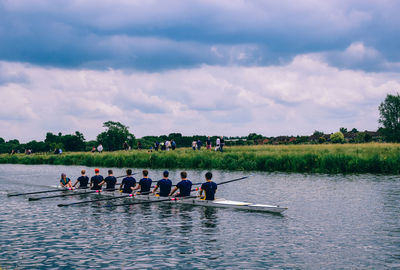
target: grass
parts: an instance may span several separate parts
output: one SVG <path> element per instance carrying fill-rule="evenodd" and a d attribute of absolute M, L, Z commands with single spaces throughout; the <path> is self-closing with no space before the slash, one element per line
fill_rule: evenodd
<path fill-rule="evenodd" d="M 243 146 L 227 147 L 223 153 L 203 150 L 195 151 L 189 148 L 181 148 L 174 151 L 151 152 L 134 150 L 129 152 L 124 151 L 97 153 L 71 152 L 60 155 L 46 154 L 38 154 L 26 155 L 22 154 L 12 155 L 4 154 L 0 155 L 0 163 L 27 164 L 83 165 L 88 166 L 138 168 L 156 168 L 209 169 L 263 171 L 297 172 L 316 173 L 364 173 L 387 174 L 398 174 L 400 170 L 400 144 L 368 143 L 370 144 L 352 144 L 294 145 L 279 145 Z"/>

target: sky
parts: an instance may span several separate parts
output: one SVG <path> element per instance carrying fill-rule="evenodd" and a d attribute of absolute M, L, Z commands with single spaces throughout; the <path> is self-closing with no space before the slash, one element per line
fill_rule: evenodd
<path fill-rule="evenodd" d="M 46 132 L 70 134 L 80 130 L 88 141 L 104 130 L 103 123 L 109 120 L 123 122 L 136 137 L 174 133 L 210 135 L 245 136 L 254 132 L 268 136 L 291 135 L 310 135 L 316 130 L 329 133 L 338 131 L 340 127 L 375 130 L 379 127 L 379 105 L 387 95 L 400 93 L 400 2 L 395 0 L 324 1 L 310 0 L 301 1 L 239 0 L 200 1 L 150 0 L 146 1 L 126 0 L 103 1 L 99 0 L 74 1 L 42 0 L 0 0 L 0 136 L 6 140 L 18 139 L 22 142 L 44 139 Z"/>

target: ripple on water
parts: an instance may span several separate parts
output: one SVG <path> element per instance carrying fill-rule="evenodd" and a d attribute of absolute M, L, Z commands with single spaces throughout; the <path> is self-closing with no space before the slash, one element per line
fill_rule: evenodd
<path fill-rule="evenodd" d="M 355 269 L 394 269 L 400 267 L 400 184 L 396 176 L 357 175 L 343 176 L 256 173 L 254 179 L 222 186 L 218 191 L 223 197 L 265 203 L 279 204 L 290 208 L 281 216 L 232 210 L 163 204 L 153 204 L 103 208 L 94 208 L 94 206 L 104 206 L 105 202 L 66 208 L 58 208 L 56 203 L 86 200 L 94 196 L 84 196 L 29 202 L 23 197 L 7 197 L 5 191 L 0 191 L 0 267 L 24 269 L 93 269 L 97 268 L 116 269 L 163 269 L 167 268 L 186 269 L 239 269 Z M 74 166 L 47 166 L 0 165 L 0 183 L 7 192 L 18 191 L 20 183 L 29 183 L 28 190 L 40 190 L 55 183 L 60 171 L 76 177 L 82 167 Z M 240 172 L 235 173 L 214 171 L 216 181 L 223 181 L 243 176 Z M 204 171 L 189 171 L 192 180 L 202 179 Z M 171 171 L 171 179 L 177 179 L 180 171 Z M 161 175 L 162 170 L 150 170 L 153 175 Z M 116 175 L 123 174 L 123 169 L 114 169 Z"/>

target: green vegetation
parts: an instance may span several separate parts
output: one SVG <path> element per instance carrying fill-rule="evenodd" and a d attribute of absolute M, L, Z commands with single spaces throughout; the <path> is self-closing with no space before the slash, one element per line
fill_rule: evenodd
<path fill-rule="evenodd" d="M 171 169 L 175 168 L 190 169 L 216 169 L 229 170 L 268 171 L 316 173 L 372 173 L 395 174 L 400 173 L 400 144 L 368 143 L 370 144 L 334 144 L 312 145 L 268 145 L 227 147 L 224 153 L 203 150 L 199 151 L 194 151 L 188 148 L 183 148 L 172 151 L 149 152 L 142 150 L 107 152 L 101 154 L 80 152 L 74 153 L 65 153 L 61 155 L 43 154 L 24 155 L 20 154 L 13 155 L 5 154 L 0 155 L 0 163 L 31 164 L 83 165 L 88 166 L 146 168 L 164 168 Z"/>
<path fill-rule="evenodd" d="M 334 143 L 343 143 L 344 141 L 344 136 L 342 132 L 340 130 L 339 132 L 333 133 L 330 137 L 331 142 Z"/>
<path fill-rule="evenodd" d="M 379 108 L 380 115 L 379 122 L 384 126 L 381 129 L 382 134 L 384 135 L 387 141 L 396 142 L 400 142 L 400 94 L 392 95 L 388 94 L 385 99 L 380 105 Z"/>

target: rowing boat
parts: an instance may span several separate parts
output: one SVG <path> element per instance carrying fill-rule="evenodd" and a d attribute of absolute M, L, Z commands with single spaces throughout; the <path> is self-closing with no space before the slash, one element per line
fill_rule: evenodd
<path fill-rule="evenodd" d="M 197 198 L 181 199 L 177 198 L 176 200 L 172 198 L 168 200 L 164 197 L 157 197 L 153 195 L 137 195 L 132 197 L 135 201 L 155 201 L 160 200 L 164 203 L 173 203 L 189 205 L 203 206 L 208 207 L 229 208 L 234 209 L 256 211 L 274 213 L 281 213 L 287 209 L 286 207 L 282 207 L 274 205 L 261 204 L 245 202 L 235 201 L 225 199 L 221 198 L 218 198 L 212 201 L 204 200 Z"/>

